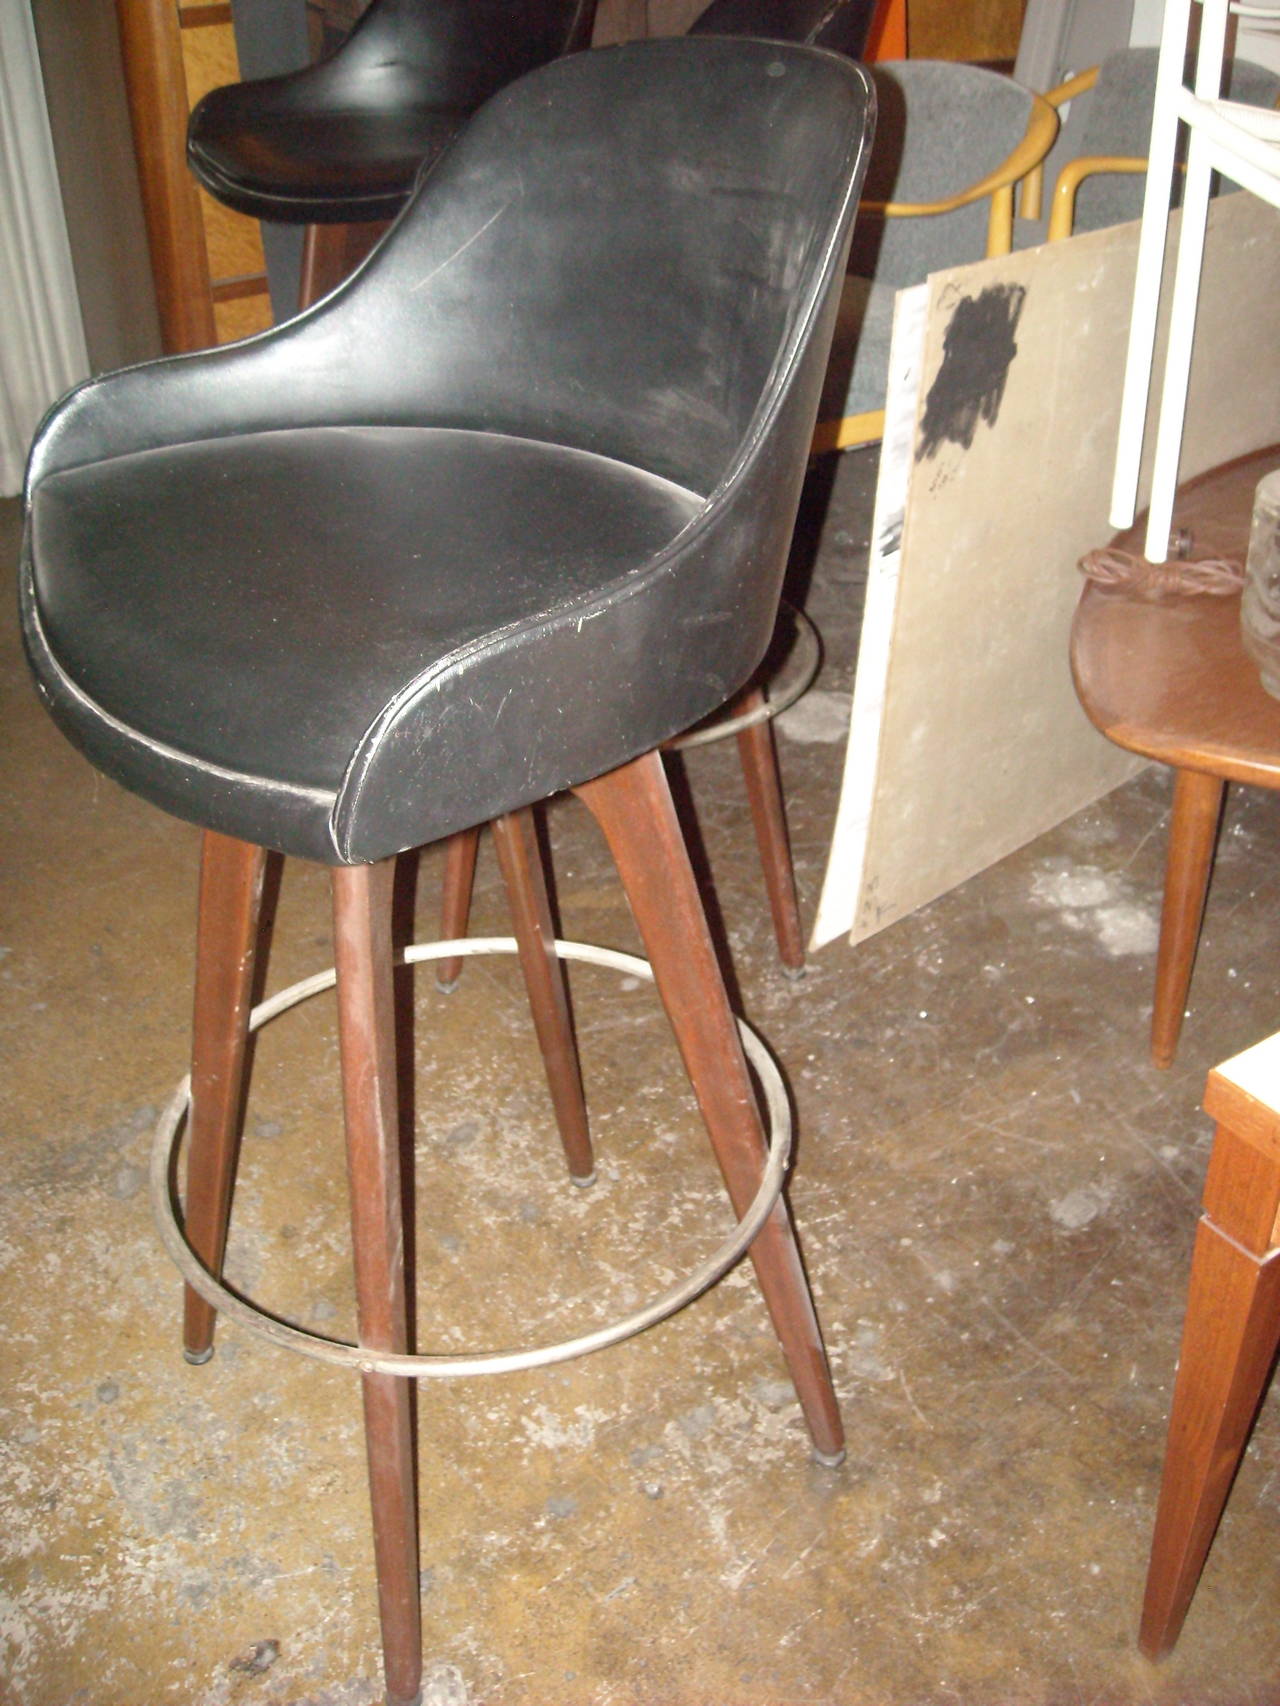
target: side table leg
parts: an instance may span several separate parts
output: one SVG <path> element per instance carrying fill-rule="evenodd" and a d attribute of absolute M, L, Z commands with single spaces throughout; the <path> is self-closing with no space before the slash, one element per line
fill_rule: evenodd
<path fill-rule="evenodd" d="M 1157 966 L 1151 1041 L 1152 1060 L 1161 1068 L 1172 1065 L 1181 1028 L 1210 877 L 1213 854 L 1226 783 L 1219 777 L 1189 770 L 1177 770 L 1176 775 Z"/>
<path fill-rule="evenodd" d="M 1219 1123 L 1205 1187 L 1204 1213 L 1197 1230 L 1183 1336 L 1139 1639 L 1141 1650 L 1153 1660 L 1168 1652 L 1176 1642 L 1226 1502 L 1280 1339 L 1280 1117 L 1255 1101 L 1245 1133 Z M 1209 1107 L 1214 1110 L 1214 1073 L 1210 1080 Z"/>

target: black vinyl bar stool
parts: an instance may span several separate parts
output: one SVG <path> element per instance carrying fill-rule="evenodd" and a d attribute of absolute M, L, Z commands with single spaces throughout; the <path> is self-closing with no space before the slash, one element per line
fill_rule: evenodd
<path fill-rule="evenodd" d="M 300 1345 L 361 1370 L 388 1699 L 409 1706 L 421 1685 L 418 1555 L 409 1379 L 458 1370 L 409 1347 L 398 1158 L 389 894 L 397 852 L 496 820 L 525 972 L 573 1176 L 592 1170 L 580 1086 L 527 818 L 533 803 L 571 787 L 600 823 L 620 873 L 820 1459 L 838 1462 L 844 1438 L 823 1344 L 781 1185 L 676 819 L 658 748 L 733 695 L 756 667 L 771 635 L 866 154 L 874 104 L 864 71 L 834 53 L 734 39 L 660 41 L 565 58 L 514 84 L 481 109 L 362 268 L 314 309 L 246 343 L 167 359 L 87 382 L 50 413 L 30 456 L 20 591 L 25 642 L 41 696 L 67 734 L 108 776 L 203 830 L 184 1235 L 190 1247 L 184 1345 L 192 1362 L 210 1354 L 232 1191 L 265 850 L 321 861 L 332 870 L 338 1020 L 356 1274 L 358 1346 Z M 167 1214 L 167 1150 L 157 1173 Z M 310 1335 L 266 1323 L 289 1343 Z"/>
<path fill-rule="evenodd" d="M 255 219 L 306 225 L 300 302 L 305 308 L 342 280 L 406 203 L 421 169 L 438 157 L 479 106 L 506 84 L 557 57 L 589 46 L 597 0 L 373 0 L 344 41 L 325 60 L 297 71 L 214 88 L 197 103 L 189 120 L 187 154 L 194 175 L 216 200 Z"/>
<path fill-rule="evenodd" d="M 805 971 L 805 947 L 772 721 L 808 688 L 820 662 L 820 643 L 815 631 L 800 611 L 791 611 L 796 628 L 796 660 L 788 669 L 788 681 L 772 681 L 768 693 L 759 681 L 750 682 L 733 703 L 707 726 L 682 733 L 667 744 L 670 751 L 734 735 L 736 739 L 780 962 L 785 975 L 798 979 Z M 876 0 L 713 0 L 689 27 L 688 35 L 723 35 L 800 43 L 860 58 L 874 16 Z M 480 832 L 478 828 L 454 836 L 448 847 L 441 906 L 441 935 L 457 939 L 467 933 Z M 461 957 L 444 957 L 436 969 L 440 988 L 452 989 L 463 970 Z"/>

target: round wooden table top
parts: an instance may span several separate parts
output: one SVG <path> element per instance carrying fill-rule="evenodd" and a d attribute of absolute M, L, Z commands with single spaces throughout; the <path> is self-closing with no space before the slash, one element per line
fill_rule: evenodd
<path fill-rule="evenodd" d="M 1257 667 L 1244 649 L 1240 634 L 1240 597 L 1178 594 L 1151 596 L 1089 582 L 1073 618 L 1071 664 L 1080 702 L 1096 728 L 1118 745 L 1176 767 L 1207 772 L 1231 780 L 1280 789 L 1280 702 L 1262 689 Z M 1214 469 L 1180 490 L 1174 512 L 1174 528 L 1191 532 L 1190 559 L 1246 556 L 1255 487 L 1263 475 L 1280 466 L 1280 445 Z M 1112 541 L 1116 548 L 1141 554 L 1144 517 Z"/>

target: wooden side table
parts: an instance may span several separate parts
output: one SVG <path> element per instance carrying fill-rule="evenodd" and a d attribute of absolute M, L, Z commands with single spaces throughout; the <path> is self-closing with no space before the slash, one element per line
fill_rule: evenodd
<path fill-rule="evenodd" d="M 1139 1639 L 1141 1650 L 1154 1660 L 1170 1650 L 1176 1642 L 1226 1502 L 1280 1339 L 1280 1032 L 1209 1073 L 1204 1106 L 1218 1123 L 1207 1176 L 1192 1265 L 1187 1308 Z"/>
<path fill-rule="evenodd" d="M 1256 667 L 1243 649 L 1239 628 L 1239 596 L 1173 595 L 1146 597 L 1128 589 L 1087 584 L 1072 625 L 1071 660 L 1077 695 L 1095 727 L 1120 746 L 1174 767 L 1176 777 L 1156 978 L 1151 1044 L 1154 1063 L 1167 1068 L 1175 1056 L 1202 918 L 1225 787 L 1229 780 L 1280 789 L 1280 703 L 1262 690 Z M 1280 446 L 1274 446 L 1210 472 L 1180 490 L 1174 512 L 1174 527 L 1190 534 L 1192 558 L 1245 556 L 1255 487 L 1261 476 L 1280 465 Z M 1141 554 L 1143 518 L 1112 542 L 1117 548 Z"/>

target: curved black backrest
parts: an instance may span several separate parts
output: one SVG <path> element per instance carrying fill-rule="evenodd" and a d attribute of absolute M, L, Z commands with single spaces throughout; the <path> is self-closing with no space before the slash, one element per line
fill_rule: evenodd
<path fill-rule="evenodd" d="M 166 363 L 162 393 L 147 367 L 116 379 L 109 422 L 90 407 L 65 409 L 32 466 L 64 466 L 123 449 L 295 424 L 433 423 L 507 432 L 588 449 L 649 469 L 705 495 L 726 478 L 793 376 L 794 357 L 844 261 L 872 101 L 866 73 L 838 55 L 747 40 L 675 38 L 569 56 L 509 87 L 487 104 L 437 164 L 366 265 L 314 310 L 245 345 Z"/>
<path fill-rule="evenodd" d="M 875 11 L 876 0 L 713 0 L 690 27 L 689 34 L 724 34 L 794 42 L 823 47 L 857 59 L 862 56 Z"/>
<path fill-rule="evenodd" d="M 373 322 L 428 294 L 433 312 L 416 328 L 411 355 L 391 336 L 382 342 L 387 407 L 579 445 L 642 466 L 706 493 L 722 478 L 806 302 L 796 294 L 797 279 L 818 274 L 835 204 L 846 192 L 850 145 L 849 108 L 863 91 L 834 58 L 781 54 L 764 44 L 707 42 L 699 55 L 676 43 L 653 42 L 560 62 L 538 87 L 506 92 L 489 103 L 428 177 L 424 195 L 351 292 L 350 307 Z"/>
<path fill-rule="evenodd" d="M 393 109 L 400 97 L 415 103 L 469 108 L 524 73 L 556 57 L 589 45 L 595 0 L 374 0 L 346 38 L 319 70 L 322 82 L 335 84 L 335 94 L 345 84 L 378 82 L 384 104 Z"/>

